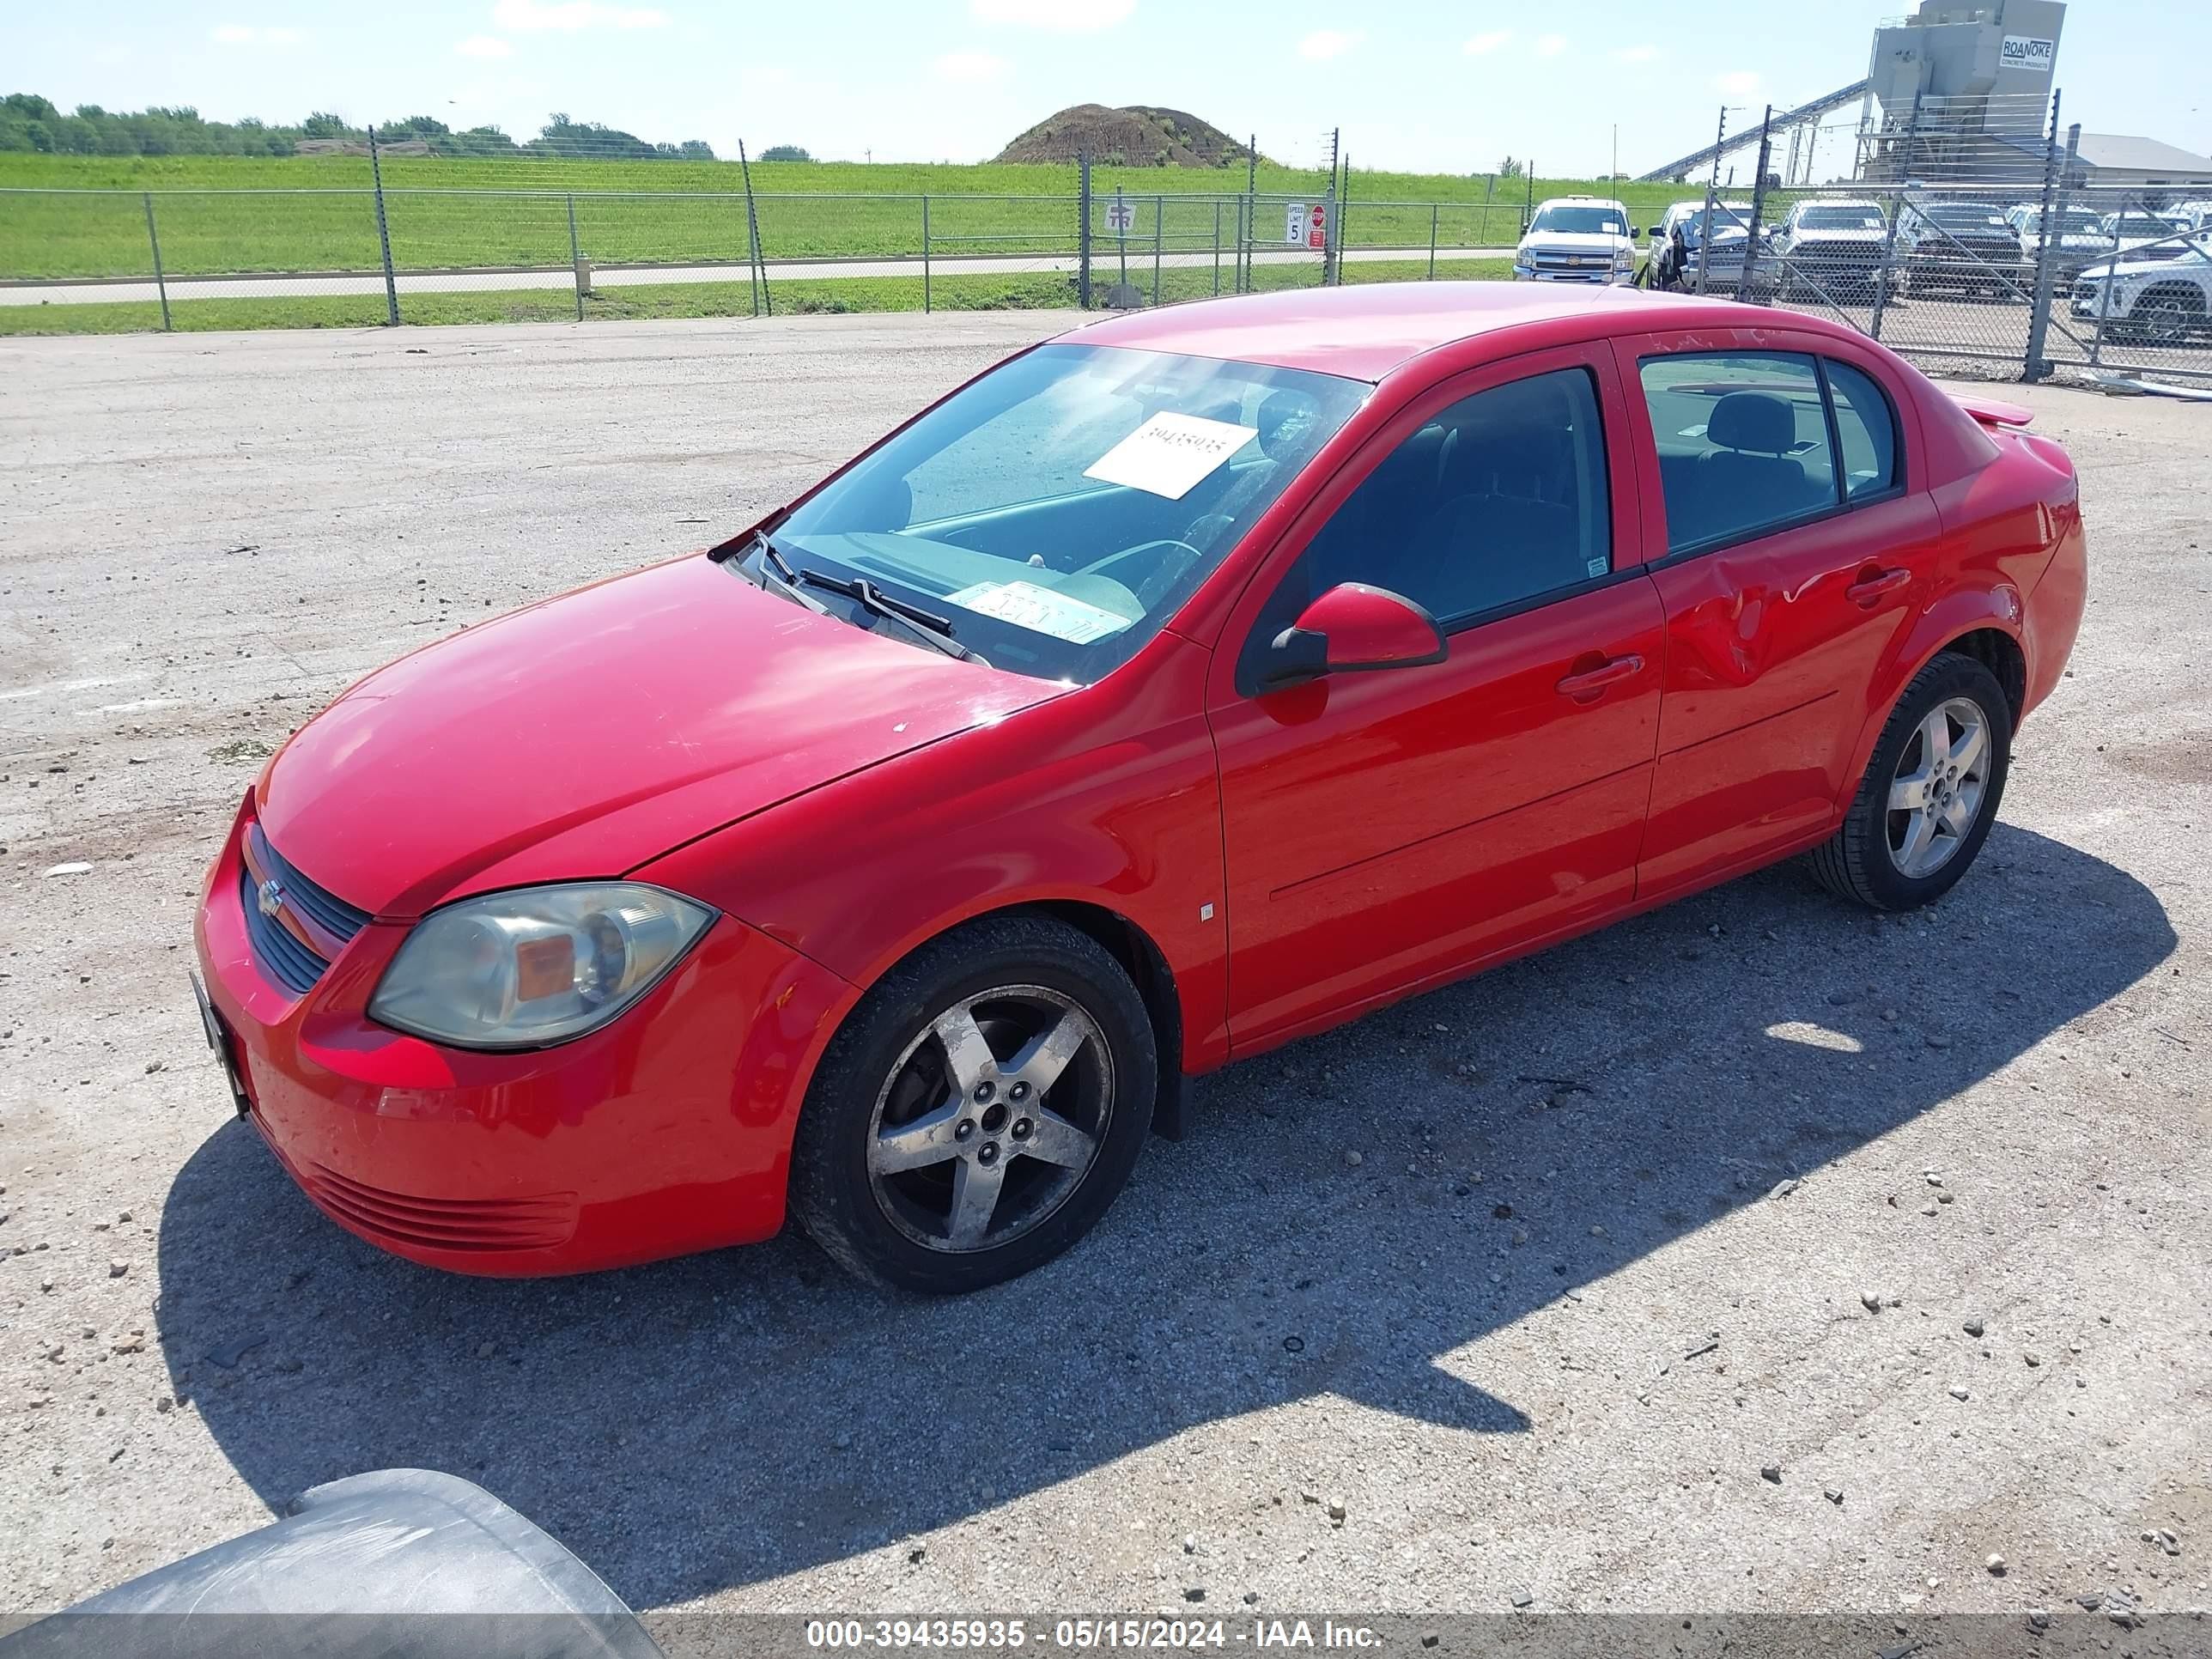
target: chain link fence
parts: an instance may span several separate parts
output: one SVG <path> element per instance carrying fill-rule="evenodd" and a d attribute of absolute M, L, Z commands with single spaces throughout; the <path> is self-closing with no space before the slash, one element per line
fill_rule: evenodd
<path fill-rule="evenodd" d="M 100 309 L 88 327 L 329 325 L 819 311 L 1148 306 L 1212 295 L 1351 283 L 1508 277 L 1526 204 L 1345 199 L 1336 193 L 1091 191 L 1086 173 L 1073 195 L 856 195 L 401 188 L 134 191 L 0 190 L 0 331 L 14 307 Z M 1948 140 L 1940 156 L 1907 134 L 1872 157 L 1873 181 L 1780 188 L 1778 173 L 1734 189 L 1691 187 L 1664 215 L 1649 209 L 1643 283 L 1829 315 L 1939 369 L 2012 380 L 2079 372 L 2212 380 L 2212 202 L 2082 183 L 2072 149 L 2039 133 L 2002 167 Z"/>
<path fill-rule="evenodd" d="M 1937 370 L 1990 378 L 2036 380 L 2067 372 L 2162 380 L 2212 380 L 2212 191 L 2088 183 L 2078 155 L 2078 127 L 2060 143 L 2055 101 L 1924 100 L 1863 141 L 1857 181 L 1786 187 L 1762 165 L 1748 191 L 1707 187 L 1677 203 L 1654 225 L 1642 279 L 1649 286 L 1709 293 L 1830 316 Z"/>

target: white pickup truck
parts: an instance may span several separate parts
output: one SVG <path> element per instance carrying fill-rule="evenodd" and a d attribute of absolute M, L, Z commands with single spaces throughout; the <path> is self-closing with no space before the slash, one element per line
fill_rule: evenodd
<path fill-rule="evenodd" d="M 2101 318 L 2105 330 L 2114 337 L 2150 344 L 2180 345 L 2212 328 L 2212 232 L 2143 246 L 2083 269 L 2070 289 L 2069 311 L 2075 320 L 2093 323 Z"/>
<path fill-rule="evenodd" d="M 1584 197 L 1549 198 L 1538 206 L 1515 252 L 1512 272 L 1514 280 L 1595 284 L 1626 284 L 1635 281 L 1637 262 L 1633 234 L 1626 210 L 1619 201 Z"/>

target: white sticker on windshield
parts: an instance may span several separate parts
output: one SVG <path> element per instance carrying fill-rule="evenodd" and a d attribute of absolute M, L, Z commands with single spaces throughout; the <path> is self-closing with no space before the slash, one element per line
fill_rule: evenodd
<path fill-rule="evenodd" d="M 1172 500 L 1179 499 L 1258 434 L 1258 428 L 1168 411 L 1157 412 L 1085 470 L 1084 477 L 1135 488 Z"/>
<path fill-rule="evenodd" d="M 951 604 L 1076 644 L 1086 644 L 1129 627 L 1131 619 L 1030 582 L 1018 580 L 1007 583 L 981 582 L 947 596 Z"/>

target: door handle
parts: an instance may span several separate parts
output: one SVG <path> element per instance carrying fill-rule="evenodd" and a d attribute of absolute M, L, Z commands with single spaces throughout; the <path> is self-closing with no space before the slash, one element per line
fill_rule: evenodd
<path fill-rule="evenodd" d="M 1558 691 L 1583 703 L 1594 701 L 1606 687 L 1642 672 L 1645 662 L 1641 655 L 1631 653 L 1607 659 L 1594 668 L 1568 675 L 1557 683 Z"/>
<path fill-rule="evenodd" d="M 1904 568 L 1873 570 L 1862 574 L 1846 588 L 1846 597 L 1863 607 L 1871 608 L 1881 596 L 1905 586 L 1911 579 L 1911 573 Z"/>

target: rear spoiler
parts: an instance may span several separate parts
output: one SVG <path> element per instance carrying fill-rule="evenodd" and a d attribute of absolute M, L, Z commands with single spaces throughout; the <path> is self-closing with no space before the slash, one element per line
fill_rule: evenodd
<path fill-rule="evenodd" d="M 1953 399 L 1980 424 L 2022 428 L 2031 423 L 2034 415 L 2031 410 L 2017 404 L 1978 396 L 1951 393 Z"/>

